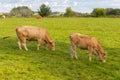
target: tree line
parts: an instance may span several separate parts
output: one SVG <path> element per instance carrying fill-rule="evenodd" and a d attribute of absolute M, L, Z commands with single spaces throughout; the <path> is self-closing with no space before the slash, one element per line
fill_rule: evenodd
<path fill-rule="evenodd" d="M 67 7 L 65 13 L 61 13 L 58 15 L 56 16 L 69 17 L 104 17 L 108 16 L 113 17 L 120 17 L 120 9 L 116 8 L 117 9 L 109 8 L 94 8 L 92 12 L 90 13 L 81 13 L 73 11 L 71 7 Z M 20 6 L 22 7 L 13 8 L 8 15 L 7 13 L 6 15 L 10 16 L 14 17 L 12 16 L 19 17 L 32 17 L 35 13 L 36 12 L 34 12 L 29 8 L 26 6 Z M 37 15 L 39 15 L 43 17 L 48 17 L 53 16 L 53 17 L 57 15 L 52 15 L 52 12 L 50 7 L 45 5 L 46 4 L 42 4 L 36 13 L 37 13 Z"/>

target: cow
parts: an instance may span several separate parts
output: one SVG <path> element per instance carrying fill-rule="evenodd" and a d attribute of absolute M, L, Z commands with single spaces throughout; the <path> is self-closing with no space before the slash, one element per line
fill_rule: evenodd
<path fill-rule="evenodd" d="M 35 18 L 37 19 L 41 19 L 42 17 L 43 16 L 36 15 Z"/>
<path fill-rule="evenodd" d="M 5 19 L 7 17 L 5 15 L 1 15 L 3 16 L 1 17 Z"/>
<path fill-rule="evenodd" d="M 23 26 L 16 28 L 16 32 L 18 39 L 18 44 L 20 51 L 22 48 L 23 46 L 25 50 L 28 51 L 28 48 L 26 46 L 26 40 L 31 41 L 37 41 L 37 49 L 38 51 L 41 44 L 45 44 L 49 46 L 49 47 L 53 52 L 55 49 L 55 43 L 50 36 L 47 30 L 43 28 L 32 26 Z M 22 47 L 21 46 L 22 44 Z"/>
<path fill-rule="evenodd" d="M 78 59 L 76 52 L 76 47 L 80 48 L 81 49 L 88 50 L 89 52 L 89 61 L 91 61 L 92 57 L 91 59 L 92 54 L 94 54 L 102 60 L 102 62 L 106 62 L 106 53 L 103 49 L 99 41 L 94 37 L 87 36 L 82 34 L 76 33 L 74 33 L 69 36 L 71 45 L 71 50 L 70 48 L 71 53 L 71 57 L 77 59 Z"/>

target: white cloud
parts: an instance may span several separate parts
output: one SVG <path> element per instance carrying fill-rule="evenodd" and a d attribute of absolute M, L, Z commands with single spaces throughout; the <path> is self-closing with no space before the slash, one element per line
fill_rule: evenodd
<path fill-rule="evenodd" d="M 91 12 L 93 8 L 99 7 L 108 8 L 108 7 L 115 8 L 120 8 L 120 0 L 0 0 L 0 12 L 9 12 L 13 7 L 22 6 L 27 6 L 33 10 L 36 11 L 38 8 L 39 10 L 40 5 L 44 3 L 45 4 L 50 7 L 51 7 L 52 11 L 59 11 L 64 12 L 66 8 L 66 7 L 70 7 L 74 10 L 80 12 Z"/>
<path fill-rule="evenodd" d="M 78 2 L 73 2 L 74 6 L 77 6 L 78 4 Z"/>
<path fill-rule="evenodd" d="M 69 0 L 64 0 L 63 2 L 65 5 L 68 1 Z"/>
<path fill-rule="evenodd" d="M 49 2 L 47 1 L 43 3 L 46 5 L 49 5 Z"/>
<path fill-rule="evenodd" d="M 120 8 L 120 4 L 120 3 L 115 3 L 117 4 L 113 3 L 110 5 L 116 7 Z M 119 7 L 118 7 L 118 6 L 119 6 Z"/>
<path fill-rule="evenodd" d="M 58 4 L 57 2 L 54 2 L 50 5 L 55 6 L 59 5 Z"/>

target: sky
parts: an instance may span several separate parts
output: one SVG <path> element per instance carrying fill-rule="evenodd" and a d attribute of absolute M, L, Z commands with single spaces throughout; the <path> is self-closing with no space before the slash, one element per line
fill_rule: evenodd
<path fill-rule="evenodd" d="M 93 12 L 91 11 L 95 8 L 99 8 L 97 7 L 102 8 L 120 8 L 120 0 L 0 0 L 0 12 L 10 12 L 11 9 L 15 7 L 22 6 L 28 6 L 31 10 L 36 11 L 38 10 L 42 3 L 43 4 L 44 4 L 50 7 L 53 12 L 57 11 L 60 12 L 65 12 L 65 11 L 67 7 L 71 7 L 73 11 L 84 13 L 88 13 Z"/>

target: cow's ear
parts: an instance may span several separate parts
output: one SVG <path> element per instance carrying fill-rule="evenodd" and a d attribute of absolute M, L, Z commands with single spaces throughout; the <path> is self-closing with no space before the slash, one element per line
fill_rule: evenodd
<path fill-rule="evenodd" d="M 107 52 L 105 52 L 105 55 L 107 55 Z"/>
<path fill-rule="evenodd" d="M 48 42 L 51 44 L 54 42 L 52 41 Z"/>
<path fill-rule="evenodd" d="M 107 52 L 104 52 L 103 56 L 107 56 Z"/>
<path fill-rule="evenodd" d="M 52 44 L 56 43 L 53 41 L 48 42 L 51 44 Z"/>

